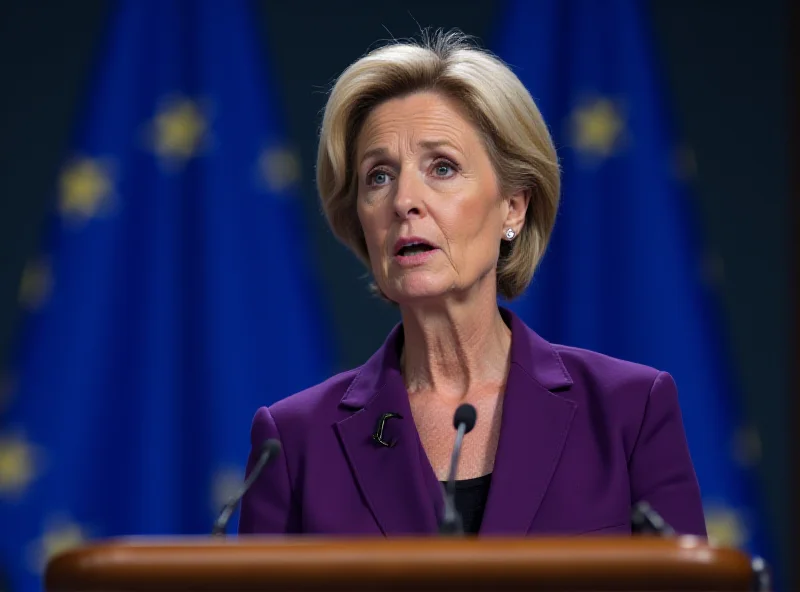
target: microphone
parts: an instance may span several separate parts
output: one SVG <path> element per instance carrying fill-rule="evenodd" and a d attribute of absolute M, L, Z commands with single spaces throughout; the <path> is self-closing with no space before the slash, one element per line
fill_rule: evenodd
<path fill-rule="evenodd" d="M 258 477 L 268 462 L 280 452 L 281 448 L 280 442 L 276 439 L 267 439 L 262 444 L 262 450 L 260 455 L 250 474 L 240 488 L 223 507 L 212 528 L 211 536 L 224 536 L 226 529 L 231 517 L 241 500 Z"/>
<path fill-rule="evenodd" d="M 634 534 L 654 534 L 658 536 L 666 537 L 675 536 L 675 531 L 661 516 L 647 501 L 640 501 L 633 507 L 631 516 L 632 530 Z"/>
<path fill-rule="evenodd" d="M 474 429 L 477 414 L 475 408 L 469 404 L 462 404 L 457 409 L 454 415 L 454 426 L 457 431 L 455 440 L 444 498 L 444 514 L 440 526 L 440 534 L 447 535 L 464 535 L 463 520 L 455 506 L 455 483 L 458 463 L 464 435 Z"/>

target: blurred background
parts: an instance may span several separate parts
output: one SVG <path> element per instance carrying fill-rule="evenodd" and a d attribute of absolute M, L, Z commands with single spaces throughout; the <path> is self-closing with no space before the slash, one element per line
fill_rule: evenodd
<path fill-rule="evenodd" d="M 216 511 L 241 480 L 254 410 L 366 360 L 399 319 L 397 311 L 369 294 L 366 270 L 331 234 L 319 208 L 314 179 L 317 134 L 327 90 L 340 72 L 369 49 L 392 38 L 418 36 L 421 27 L 460 28 L 507 61 L 537 99 L 556 141 L 564 171 L 563 203 L 551 248 L 527 295 L 511 305 L 543 337 L 656 366 L 675 376 L 713 538 L 765 556 L 776 572 L 778 590 L 796 588 L 797 382 L 789 376 L 798 359 L 796 208 L 797 117 L 797 8 L 790 0 L 406 0 L 379 3 L 362 0 L 222 1 L 83 0 L 76 2 L 1 0 L 0 10 L 0 464 L 0 590 L 35 590 L 48 556 L 88 539 L 124 534 L 207 533 Z"/>

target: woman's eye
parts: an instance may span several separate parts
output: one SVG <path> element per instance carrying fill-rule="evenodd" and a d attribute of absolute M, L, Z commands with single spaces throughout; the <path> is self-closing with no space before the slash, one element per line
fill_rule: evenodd
<path fill-rule="evenodd" d="M 434 170 L 435 176 L 440 177 L 449 177 L 454 173 L 456 168 L 453 164 L 448 162 L 443 161 L 435 164 Z"/>
<path fill-rule="evenodd" d="M 367 183 L 372 186 L 377 185 L 384 185 L 390 181 L 390 177 L 388 173 L 384 171 L 378 170 L 370 173 L 367 178 Z"/>

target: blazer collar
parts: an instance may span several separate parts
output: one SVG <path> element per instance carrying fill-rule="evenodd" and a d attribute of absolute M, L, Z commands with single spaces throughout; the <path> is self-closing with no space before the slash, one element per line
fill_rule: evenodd
<path fill-rule="evenodd" d="M 441 487 L 430 465 L 415 426 L 399 362 L 403 336 L 401 323 L 390 332 L 382 346 L 362 367 L 341 399 L 341 405 L 355 410 L 354 414 L 337 423 L 337 431 L 354 474 L 367 504 L 384 534 L 401 534 L 435 532 L 442 509 Z M 554 392 L 572 387 L 573 382 L 558 353 L 552 346 L 524 324 L 513 312 L 501 306 L 500 312 L 512 333 L 509 374 L 504 397 L 500 436 L 490 492 L 480 534 L 523 534 L 527 532 L 552 478 L 566 440 L 577 405 Z M 384 440 L 396 442 L 392 448 L 383 446 L 371 438 L 383 413 L 398 413 L 402 418 L 388 420 L 385 425 Z"/>
<path fill-rule="evenodd" d="M 402 342 L 402 325 L 396 325 L 380 349 L 362 366 L 342 398 L 341 405 L 356 411 L 336 424 L 337 432 L 357 483 L 366 503 L 384 535 L 435 533 L 442 506 L 442 493 L 420 440 L 411 412 L 408 394 L 402 375 L 399 360 L 399 347 Z M 383 438 L 391 447 L 384 446 L 373 438 L 382 416 L 387 413 L 400 415 L 386 421 L 384 425 Z"/>
<path fill-rule="evenodd" d="M 523 370 L 530 378 L 547 390 L 557 390 L 572 386 L 573 382 L 560 356 L 554 347 L 526 325 L 517 315 L 504 307 L 500 307 L 501 315 L 512 331 L 512 339 L 510 355 L 511 365 Z"/>
<path fill-rule="evenodd" d="M 511 363 L 524 371 L 529 377 L 548 390 L 556 390 L 572 386 L 573 382 L 558 353 L 553 346 L 528 327 L 517 315 L 508 309 L 500 307 L 501 316 L 512 331 L 512 338 L 510 355 Z M 401 322 L 393 328 L 382 345 L 362 367 L 341 400 L 341 404 L 354 408 L 364 408 L 381 390 L 384 385 L 398 376 L 402 379 L 399 361 L 401 348 L 403 341 L 403 330 Z"/>
<path fill-rule="evenodd" d="M 549 486 L 563 451 L 577 406 L 575 402 L 560 395 L 556 392 L 571 387 L 573 382 L 558 353 L 553 346 L 530 329 L 513 312 L 501 308 L 501 313 L 512 331 L 510 366 L 504 397 L 499 440 L 495 460 L 492 481 L 480 533 L 515 536 L 527 534 Z"/>
<path fill-rule="evenodd" d="M 392 383 L 398 376 L 402 382 L 400 363 L 400 349 L 403 339 L 403 333 L 402 324 L 397 324 L 391 331 L 380 348 L 362 366 L 340 401 L 342 405 L 356 409 L 366 407 L 370 401 L 379 395 L 387 383 Z"/>

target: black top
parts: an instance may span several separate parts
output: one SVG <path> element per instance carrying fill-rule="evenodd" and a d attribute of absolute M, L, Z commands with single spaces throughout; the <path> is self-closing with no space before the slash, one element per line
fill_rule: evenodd
<path fill-rule="evenodd" d="M 477 534 L 481 525 L 491 482 L 492 473 L 472 479 L 458 480 L 455 483 L 455 505 L 463 521 L 465 534 Z"/>

